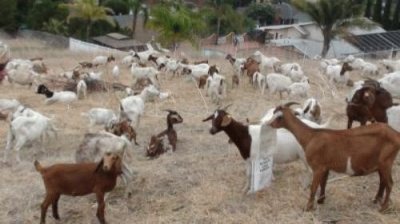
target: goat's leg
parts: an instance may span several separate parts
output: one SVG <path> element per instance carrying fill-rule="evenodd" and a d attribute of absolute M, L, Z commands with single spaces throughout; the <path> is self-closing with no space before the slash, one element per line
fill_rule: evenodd
<path fill-rule="evenodd" d="M 329 170 L 328 170 L 323 174 L 320 184 L 320 195 L 317 201 L 318 204 L 323 204 L 326 197 L 325 196 L 325 190 L 327 182 L 327 181 L 329 174 Z"/>
<path fill-rule="evenodd" d="M 26 141 L 25 137 L 20 137 L 22 138 L 18 138 L 15 145 L 16 157 L 17 162 L 21 162 L 20 155 L 20 149 L 23 147 L 27 140 Z"/>
<path fill-rule="evenodd" d="M 353 121 L 353 120 L 349 118 L 348 121 L 347 125 L 347 129 L 351 129 Z"/>
<path fill-rule="evenodd" d="M 53 197 L 54 195 L 47 193 L 45 198 L 41 205 L 41 213 L 40 224 L 45 224 L 45 220 L 48 207 L 52 202 L 53 201 Z"/>
<path fill-rule="evenodd" d="M 53 217 L 57 220 L 61 219 L 60 218 L 58 211 L 58 203 L 60 196 L 61 195 L 56 195 L 55 198 L 52 203 L 52 209 Z"/>
<path fill-rule="evenodd" d="M 323 171 L 313 171 L 313 179 L 310 191 L 310 197 L 305 210 L 307 211 L 311 211 L 313 209 L 314 205 L 315 196 L 322 177 L 324 173 Z"/>
<path fill-rule="evenodd" d="M 374 200 L 373 199 L 373 203 L 377 203 L 381 201 L 382 197 L 383 197 L 384 189 L 385 186 L 383 180 L 382 173 L 379 169 L 378 171 L 380 184 L 379 182 L 379 188 Z"/>
<path fill-rule="evenodd" d="M 386 211 L 388 209 L 389 205 L 390 196 L 393 184 L 392 173 L 391 175 L 391 170 L 390 168 L 386 168 L 382 174 L 384 182 L 386 186 L 385 187 L 386 193 L 385 198 L 381 206 L 381 209 L 378 211 L 382 212 Z"/>
<path fill-rule="evenodd" d="M 98 206 L 96 215 L 98 219 L 101 224 L 106 224 L 104 214 L 105 207 L 104 196 L 104 192 L 96 192 L 96 195 Z"/>
<path fill-rule="evenodd" d="M 243 193 L 249 193 L 250 188 L 251 176 L 251 159 L 247 159 L 246 162 L 246 180 L 245 187 L 243 189 Z"/>
<path fill-rule="evenodd" d="M 3 162 L 6 162 L 7 160 L 8 154 L 11 149 L 12 144 L 14 140 L 14 136 L 11 131 L 12 130 L 9 130 L 7 136 L 7 140 L 6 147 L 4 153 Z"/>

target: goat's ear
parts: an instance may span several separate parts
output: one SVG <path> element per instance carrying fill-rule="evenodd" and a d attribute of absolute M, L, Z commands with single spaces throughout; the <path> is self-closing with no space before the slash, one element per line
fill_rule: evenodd
<path fill-rule="evenodd" d="M 225 115 L 222 120 L 221 125 L 223 127 L 225 127 L 229 125 L 232 121 L 232 117 L 228 114 L 229 115 Z"/>
<path fill-rule="evenodd" d="M 96 173 L 100 170 L 102 169 L 104 162 L 104 161 L 102 158 L 101 160 L 98 164 L 95 170 L 95 174 Z"/>
<path fill-rule="evenodd" d="M 212 119 L 214 115 L 213 114 L 208 117 L 202 120 L 204 122 L 208 121 Z"/>

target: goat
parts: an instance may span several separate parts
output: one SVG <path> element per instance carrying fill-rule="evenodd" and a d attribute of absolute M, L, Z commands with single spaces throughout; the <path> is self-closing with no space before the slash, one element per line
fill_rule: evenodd
<path fill-rule="evenodd" d="M 271 95 L 276 93 L 279 92 L 280 98 L 281 100 L 282 96 L 282 93 L 285 92 L 289 94 L 290 92 L 290 88 L 289 88 L 292 83 L 291 79 L 281 74 L 275 73 L 271 73 L 266 76 L 267 84 L 269 91 Z"/>
<path fill-rule="evenodd" d="M 395 60 L 383 59 L 381 62 L 389 72 L 391 72 L 400 71 L 400 58 L 399 60 Z"/>
<path fill-rule="evenodd" d="M 159 96 L 160 92 L 152 85 L 145 87 L 139 95 L 131 96 L 121 99 L 120 104 L 120 118 L 127 118 L 132 121 L 134 128 L 139 128 L 140 118 L 144 111 L 144 103 L 150 98 L 154 96 Z"/>
<path fill-rule="evenodd" d="M 234 69 L 235 75 L 241 76 L 242 75 L 241 68 L 242 67 L 245 62 L 246 64 L 246 58 L 234 58 L 231 54 L 227 54 L 225 58 L 226 59 L 230 62 Z"/>
<path fill-rule="evenodd" d="M 58 202 L 61 195 L 78 196 L 86 195 L 94 192 L 96 195 L 98 206 L 96 216 L 101 224 L 105 224 L 106 223 L 104 215 L 105 204 L 104 199 L 105 193 L 112 191 L 116 187 L 117 178 L 122 172 L 122 154 L 109 152 L 104 154 L 101 161 L 97 163 L 65 164 L 56 164 L 48 167 L 44 167 L 37 161 L 34 162 L 35 168 L 41 175 L 46 189 L 46 195 L 41 207 L 41 214 L 40 223 L 44 224 L 48 207 L 51 203 L 52 207 L 53 217 L 57 220 L 61 219 L 58 212 Z"/>
<path fill-rule="evenodd" d="M 266 87 L 266 76 L 262 74 L 259 72 L 255 72 L 253 76 L 253 85 L 257 84 L 259 89 L 260 89 L 262 95 L 263 93 L 264 95 L 264 91 Z"/>
<path fill-rule="evenodd" d="M 313 177 L 310 196 L 305 210 L 309 211 L 313 209 L 315 196 L 318 186 L 321 186 L 320 195 L 317 201 L 320 204 L 324 203 L 325 197 L 325 189 L 330 170 L 340 173 L 346 173 L 352 176 L 363 176 L 375 172 L 379 172 L 380 181 L 379 188 L 374 201 L 377 202 L 381 200 L 386 190 L 386 195 L 381 206 L 380 213 L 388 209 L 391 190 L 392 190 L 393 182 L 391 170 L 395 159 L 400 148 L 400 134 L 386 124 L 378 123 L 352 129 L 341 130 L 321 129 L 311 128 L 300 121 L 289 107 L 295 103 L 291 102 L 275 108 L 272 118 L 267 123 L 274 128 L 284 128 L 290 131 L 296 138 L 303 148 L 307 162 L 313 172 Z"/>
<path fill-rule="evenodd" d="M 17 153 L 16 158 L 19 163 L 21 161 L 19 153 L 20 149 L 28 143 L 35 142 L 40 143 L 41 149 L 44 152 L 43 143 L 43 136 L 49 132 L 56 133 L 54 127 L 51 123 L 51 120 L 47 117 L 40 114 L 41 113 L 34 112 L 30 110 L 31 112 L 25 111 L 27 112 L 19 111 L 17 113 L 22 115 L 18 115 L 14 113 L 12 119 L 7 136 L 7 141 L 4 156 L 4 161 L 7 161 L 8 152 L 12 149 L 12 145 L 14 145 L 13 149 L 14 148 Z M 29 113 L 26 117 L 24 114 Z"/>
<path fill-rule="evenodd" d="M 83 79 L 79 81 L 77 85 L 77 95 L 78 99 L 83 99 L 87 97 L 87 86 L 85 80 L 84 81 Z"/>
<path fill-rule="evenodd" d="M 15 111 L 21 104 L 18 100 L 14 99 L 0 99 L 0 111 L 10 110 L 11 111 Z"/>
<path fill-rule="evenodd" d="M 115 61 L 115 57 L 114 59 L 113 55 L 111 55 L 107 57 L 105 56 L 96 56 L 92 61 L 92 65 L 96 67 L 100 65 L 105 65 L 110 62 Z"/>
<path fill-rule="evenodd" d="M 259 63 L 253 59 L 252 58 L 248 58 L 244 64 L 242 66 L 241 71 L 242 71 L 246 70 L 246 74 L 249 78 L 249 81 L 252 85 L 253 79 L 253 77 L 256 72 L 260 72 Z"/>
<path fill-rule="evenodd" d="M 223 99 L 226 95 L 226 80 L 224 76 L 217 73 L 212 74 L 214 75 L 208 77 L 207 82 L 207 96 L 210 96 L 212 101 L 215 103 L 219 103 L 221 99 Z"/>
<path fill-rule="evenodd" d="M 248 191 L 250 174 L 251 160 L 250 161 L 252 139 L 249 131 L 250 125 L 245 125 L 233 119 L 231 115 L 225 111 L 226 107 L 223 109 L 218 109 L 211 115 L 202 121 L 205 122 L 211 120 L 212 122 L 212 126 L 209 132 L 214 135 L 221 131 L 224 131 L 232 142 L 236 145 L 243 159 L 246 160 L 247 168 L 247 182 L 244 191 Z M 309 171 L 307 163 L 303 152 L 299 144 L 291 133 L 284 129 L 278 129 L 277 136 L 276 150 L 272 152 L 273 156 L 273 161 L 279 164 L 283 163 L 287 163 L 301 159 L 305 165 L 308 171 Z M 320 125 L 305 119 L 300 120 L 311 127 L 325 128 L 329 124 L 329 120 L 325 125 Z M 274 109 L 270 109 L 267 113 L 261 120 L 260 124 L 266 123 L 270 118 Z"/>
<path fill-rule="evenodd" d="M 391 72 L 393 73 L 386 74 L 380 79 L 378 81 L 382 87 L 386 89 L 389 93 L 390 92 L 393 97 L 399 98 L 400 96 L 400 87 L 399 89 L 400 81 L 400 71 L 396 71 L 398 72 Z"/>
<path fill-rule="evenodd" d="M 365 125 L 367 121 L 375 122 L 375 121 L 387 123 L 387 117 L 386 110 L 393 105 L 392 97 L 390 93 L 380 86 L 379 83 L 373 80 L 368 80 L 370 81 L 364 83 L 362 88 L 358 89 L 355 93 L 350 102 L 347 103 L 346 111 L 348 118 L 348 123 L 347 128 L 352 128 L 352 121 L 360 121 L 361 125 Z"/>
<path fill-rule="evenodd" d="M 118 136 L 126 135 L 127 138 L 131 141 L 133 140 L 135 144 L 135 145 L 139 145 L 136 140 L 137 134 L 136 132 L 130 124 L 131 122 L 128 120 L 124 120 L 116 122 L 112 120 L 109 125 L 105 128 L 106 131 Z"/>
<path fill-rule="evenodd" d="M 65 91 L 53 92 L 48 89 L 45 85 L 41 84 L 42 85 L 39 85 L 37 90 L 37 94 L 42 94 L 46 96 L 45 104 L 48 105 L 52 104 L 56 102 L 66 103 L 68 107 L 69 110 L 70 106 L 70 103 L 77 100 L 78 98 L 76 93 L 69 91 Z"/>
<path fill-rule="evenodd" d="M 133 63 L 131 67 L 131 73 L 135 79 L 136 80 L 135 83 L 137 83 L 139 79 L 144 78 L 148 78 L 150 79 L 152 84 L 156 86 L 158 86 L 158 77 L 159 71 L 152 67 L 141 67 L 139 66 L 135 63 Z"/>
<path fill-rule="evenodd" d="M 39 74 L 33 69 L 33 64 L 30 60 L 16 59 L 11 59 L 7 64 L 5 68 L 5 72 L 8 78 L 8 82 L 11 84 L 16 83 L 22 85 L 27 85 L 32 86 L 32 84 L 37 83 L 39 78 Z"/>
<path fill-rule="evenodd" d="M 119 80 L 120 72 L 119 66 L 118 65 L 114 65 L 113 70 L 112 68 L 112 73 L 114 80 Z"/>
<path fill-rule="evenodd" d="M 310 86 L 308 78 L 304 76 L 300 82 L 296 82 L 292 83 L 289 87 L 289 95 L 292 97 L 308 97 L 308 93 L 310 88 Z"/>
<path fill-rule="evenodd" d="M 93 67 L 93 63 L 84 61 L 83 62 L 79 62 L 80 67 L 84 69 L 87 68 L 92 68 Z"/>
<path fill-rule="evenodd" d="M 309 120 L 318 124 L 320 124 L 322 119 L 321 118 L 321 106 L 318 101 L 314 98 L 310 98 L 306 100 L 303 105 L 303 108 L 299 108 L 295 110 L 296 115 L 302 118 Z"/>
<path fill-rule="evenodd" d="M 262 74 L 267 74 L 268 70 L 269 69 L 271 69 L 273 71 L 275 71 L 275 64 L 279 63 L 280 61 L 278 58 L 274 57 L 268 57 L 264 55 L 259 51 L 257 51 L 252 55 L 260 60 L 257 61 L 260 63 L 260 72 L 264 73 Z"/>
<path fill-rule="evenodd" d="M 345 62 L 343 65 L 328 65 L 326 69 L 326 74 L 329 79 L 330 83 L 334 81 L 338 83 L 347 84 L 349 79 L 349 77 L 348 72 L 353 70 L 353 68 L 349 65 L 350 64 Z"/>
<path fill-rule="evenodd" d="M 167 119 L 167 129 L 163 131 L 158 134 L 151 137 L 150 142 L 147 148 L 146 153 L 147 156 L 152 157 L 159 155 L 163 153 L 169 149 L 167 149 L 168 145 L 164 143 L 165 136 L 168 140 L 168 144 L 172 148 L 172 152 L 176 150 L 176 146 L 177 140 L 178 139 L 177 134 L 174 128 L 173 127 L 174 124 L 178 124 L 183 122 L 183 118 L 176 111 L 170 110 L 165 110 L 168 112 Z"/>
<path fill-rule="evenodd" d="M 118 119 L 116 115 L 113 110 L 104 108 L 93 108 L 88 111 L 89 112 L 83 113 L 81 113 L 81 115 L 87 117 L 89 120 L 89 129 L 90 129 L 95 125 L 102 125 L 105 127 L 110 126 L 112 122 L 116 122 Z"/>

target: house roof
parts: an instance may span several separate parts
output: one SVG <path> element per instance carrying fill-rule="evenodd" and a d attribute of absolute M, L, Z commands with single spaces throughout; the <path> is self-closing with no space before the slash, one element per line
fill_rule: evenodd
<path fill-rule="evenodd" d="M 289 24 L 279 25 L 275 25 L 263 26 L 256 29 L 259 30 L 263 30 L 261 31 L 270 30 L 280 30 L 284 29 L 293 28 L 297 29 L 301 27 L 301 26 L 305 26 L 315 24 L 315 22 L 306 22 L 304 23 Z"/>
<path fill-rule="evenodd" d="M 364 52 L 371 52 L 388 50 L 395 49 L 400 49 L 400 30 L 395 31 L 385 32 L 380 33 L 376 33 L 360 35 L 353 35 L 345 38 L 347 40 L 355 46 Z"/>
<path fill-rule="evenodd" d="M 120 49 L 131 48 L 137 46 L 143 46 L 144 44 L 136 40 L 130 38 L 124 35 L 116 33 L 111 33 L 106 35 L 94 37 L 92 39 L 97 42 L 106 46 L 111 47 L 116 49 Z"/>
<path fill-rule="evenodd" d="M 293 47 L 300 52 L 304 54 L 309 58 L 313 58 L 318 55 L 320 55 L 322 50 L 323 44 L 321 41 L 317 41 L 305 39 L 277 39 L 270 42 L 277 46 L 284 47 Z M 328 52 L 327 57 L 330 58 L 337 57 L 335 58 L 345 57 L 346 55 L 353 54 L 361 53 L 360 50 L 355 47 L 349 43 L 342 39 L 338 40 L 332 40 L 330 49 Z"/>

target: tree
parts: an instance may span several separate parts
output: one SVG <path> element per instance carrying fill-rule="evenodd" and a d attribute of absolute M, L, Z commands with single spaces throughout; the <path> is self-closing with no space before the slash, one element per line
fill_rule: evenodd
<path fill-rule="evenodd" d="M 30 28 L 38 30 L 43 28 L 44 23 L 48 22 L 50 18 L 51 19 L 63 20 L 67 17 L 68 13 L 67 10 L 58 8 L 59 3 L 53 0 L 42 0 L 40 1 L 36 1 L 33 5 L 33 7 L 29 10 L 27 23 Z"/>
<path fill-rule="evenodd" d="M 144 4 L 145 0 L 128 0 L 128 5 L 129 9 L 131 9 L 133 14 L 132 29 L 132 36 L 134 37 L 136 29 L 137 19 L 139 13 L 142 12 L 143 14 L 143 27 L 145 26 L 148 20 L 149 14 L 148 10 L 147 5 Z"/>
<path fill-rule="evenodd" d="M 275 10 L 271 4 L 263 4 L 253 3 L 246 9 L 245 14 L 249 17 L 256 21 L 261 25 L 268 25 L 273 23 L 274 18 L 275 14 Z"/>
<path fill-rule="evenodd" d="M 116 14 L 128 14 L 129 12 L 129 8 L 126 0 L 108 0 L 103 3 L 103 5 L 106 7 L 111 8 L 114 12 Z"/>
<path fill-rule="evenodd" d="M 386 0 L 385 6 L 384 8 L 384 12 L 382 20 L 382 24 L 386 29 L 390 29 L 391 25 L 391 12 L 392 0 Z"/>
<path fill-rule="evenodd" d="M 373 20 L 377 22 L 381 22 L 382 20 L 382 0 L 376 0 L 375 3 L 374 11 Z"/>
<path fill-rule="evenodd" d="M 179 42 L 188 41 L 193 45 L 197 47 L 198 39 L 196 34 L 205 27 L 205 25 L 200 15 L 197 13 L 191 11 L 186 7 L 182 5 L 174 6 L 167 4 L 160 4 L 153 7 L 151 13 L 151 18 L 149 21 L 149 27 L 157 31 L 159 35 L 158 39 L 165 45 L 173 46 L 174 50 L 176 50 Z"/>
<path fill-rule="evenodd" d="M 365 12 L 364 16 L 367 18 L 370 18 L 372 14 L 371 14 L 373 3 L 374 0 L 366 0 L 366 5 Z"/>
<path fill-rule="evenodd" d="M 321 54 L 322 57 L 325 57 L 329 50 L 331 41 L 336 35 L 342 34 L 346 34 L 349 28 L 354 26 L 366 28 L 373 25 L 370 23 L 361 16 L 363 12 L 363 8 L 362 4 L 355 4 L 355 2 L 351 0 L 318 0 L 313 2 L 306 0 L 294 0 L 292 4 L 300 10 L 305 12 L 310 15 L 313 20 L 314 20 L 321 30 L 323 37 L 323 48 Z"/>
<path fill-rule="evenodd" d="M 17 10 L 17 2 L 14 0 L 1 0 L 0 3 L 0 13 L 1 17 L 0 22 L 0 28 L 2 28 L 8 31 L 15 31 L 17 28 L 16 14 Z"/>
<path fill-rule="evenodd" d="M 67 35 L 68 33 L 68 28 L 65 23 L 65 21 L 61 21 L 53 18 L 50 18 L 49 21 L 44 23 L 43 26 L 43 30 L 47 31 L 48 32 L 60 35 Z"/>
<path fill-rule="evenodd" d="M 69 10 L 69 14 L 67 18 L 67 22 L 74 18 L 81 19 L 86 22 L 86 40 L 89 40 L 90 35 L 91 31 L 91 27 L 92 27 L 94 22 L 103 20 L 114 26 L 115 24 L 114 20 L 106 14 L 108 12 L 112 12 L 112 10 L 106 7 L 100 6 L 96 4 L 96 0 L 75 0 L 74 3 L 65 4 L 61 4 L 61 7 L 65 7 Z"/>
<path fill-rule="evenodd" d="M 400 27 L 400 17 L 399 19 L 400 13 L 400 0 L 397 0 L 397 2 L 394 14 L 392 26 L 392 29 L 399 29 Z"/>

